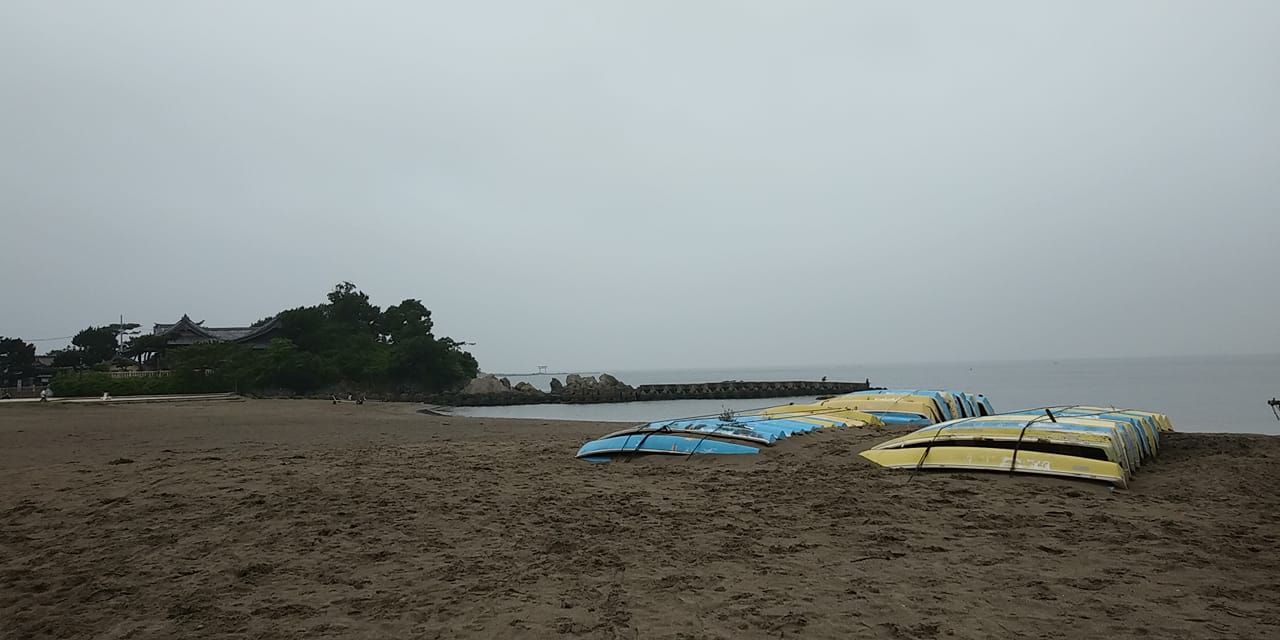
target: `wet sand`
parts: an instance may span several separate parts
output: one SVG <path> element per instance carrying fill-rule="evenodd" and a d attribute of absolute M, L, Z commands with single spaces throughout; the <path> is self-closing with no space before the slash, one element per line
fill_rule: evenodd
<path fill-rule="evenodd" d="M 876 467 L 855 454 L 891 434 L 847 429 L 801 436 L 756 456 L 706 456 L 594 465 L 572 459 L 577 446 L 617 424 L 456 418 L 419 415 L 410 406 L 285 400 L 158 405 L 0 405 L 0 638 L 779 638 L 940 638 L 1041 637 L 1280 638 L 1280 437 L 1172 434 L 1158 461 L 1145 467 L 1125 492 L 1088 482 L 997 474 L 897 472 Z"/>

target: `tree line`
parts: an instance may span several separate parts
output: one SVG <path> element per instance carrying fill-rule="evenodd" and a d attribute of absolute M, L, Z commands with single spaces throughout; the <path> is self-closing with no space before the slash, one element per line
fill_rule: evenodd
<path fill-rule="evenodd" d="M 52 384 L 57 395 L 95 395 L 109 390 L 112 394 L 223 391 L 305 393 L 336 387 L 383 393 L 433 393 L 460 388 L 478 373 L 478 363 L 459 340 L 434 335 L 431 313 L 419 299 L 407 299 L 383 309 L 371 303 L 368 295 L 347 281 L 330 290 L 324 303 L 290 309 L 254 323 L 258 327 L 278 317 L 280 324 L 278 335 L 263 349 L 230 342 L 212 342 L 171 348 L 165 335 L 136 335 L 137 324 L 113 324 L 79 331 L 68 348 L 51 353 L 58 371 Z M 0 338 L 0 377 L 6 381 L 31 377 L 36 368 L 35 347 L 16 338 Z M 164 377 L 115 379 L 105 373 L 113 364 L 132 363 L 147 368 L 162 368 L 172 373 Z"/>

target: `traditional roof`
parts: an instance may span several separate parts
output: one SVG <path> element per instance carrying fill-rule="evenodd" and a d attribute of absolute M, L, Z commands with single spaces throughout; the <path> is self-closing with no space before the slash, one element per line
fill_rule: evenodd
<path fill-rule="evenodd" d="M 162 335 L 186 332 L 211 341 L 236 342 L 249 342 L 280 327 L 280 321 L 278 316 L 257 327 L 203 327 L 203 321 L 195 322 L 185 313 L 178 322 L 171 324 L 155 324 L 153 328 L 153 335 Z"/>

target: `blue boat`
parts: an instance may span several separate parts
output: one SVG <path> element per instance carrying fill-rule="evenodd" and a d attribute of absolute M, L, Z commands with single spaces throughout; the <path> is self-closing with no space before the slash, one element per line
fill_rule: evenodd
<path fill-rule="evenodd" d="M 879 418 L 888 426 L 925 426 L 935 424 L 929 417 L 918 414 L 903 412 L 866 411 Z"/>
<path fill-rule="evenodd" d="M 609 434 L 605 438 L 635 434 L 654 433 L 691 434 L 699 437 L 712 436 L 721 438 L 747 441 L 770 446 L 781 437 L 776 430 L 767 428 L 757 429 L 747 425 L 735 422 L 726 422 L 713 420 L 682 420 L 650 423 L 636 426 Z"/>
<path fill-rule="evenodd" d="M 993 415 L 996 413 L 988 399 L 982 394 L 973 394 L 973 398 L 977 406 L 980 415 Z"/>
<path fill-rule="evenodd" d="M 618 455 L 645 454 L 685 455 L 702 454 L 758 454 L 758 449 L 754 447 L 711 439 L 704 436 L 686 436 L 654 432 L 646 433 L 607 437 L 586 443 L 579 450 L 575 457 L 592 462 L 606 462 Z"/>

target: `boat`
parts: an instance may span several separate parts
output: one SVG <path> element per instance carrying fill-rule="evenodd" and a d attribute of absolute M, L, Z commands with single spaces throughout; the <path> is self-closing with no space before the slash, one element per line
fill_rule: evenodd
<path fill-rule="evenodd" d="M 1041 430 L 1053 428 L 1062 431 L 1085 434 L 1101 434 L 1116 439 L 1125 459 L 1129 461 L 1129 467 L 1135 471 L 1143 460 L 1154 456 L 1146 447 L 1145 439 L 1139 430 L 1127 422 L 1075 416 L 1056 416 L 1051 421 L 1042 410 L 1038 414 L 1029 412 L 1025 414 L 1013 413 L 955 421 L 934 426 L 947 431 L 959 430 L 979 438 L 984 430 L 998 433 L 1001 429 L 1013 431 L 1015 439 L 1021 434 L 1033 428 Z"/>
<path fill-rule="evenodd" d="M 845 408 L 827 406 L 822 404 L 790 404 L 762 409 L 759 414 L 775 418 L 786 418 L 805 421 L 811 421 L 829 426 L 858 427 L 874 427 L 883 426 L 884 422 L 873 414 Z"/>
<path fill-rule="evenodd" d="M 696 453 L 709 454 L 755 454 L 760 450 L 756 447 L 717 440 L 707 437 L 692 437 L 656 432 L 601 438 L 587 443 L 578 450 L 577 458 L 591 462 L 606 462 L 621 454 L 630 454 L 692 455 Z"/>
<path fill-rule="evenodd" d="M 876 418 L 866 415 L 867 421 L 847 416 L 857 412 L 829 411 L 824 415 L 779 413 L 775 415 L 763 414 L 710 416 L 659 421 L 635 426 L 611 433 L 583 445 L 575 457 L 592 462 L 605 462 L 618 456 L 644 454 L 684 455 L 705 454 L 746 454 L 759 452 L 758 446 L 771 446 L 779 440 L 820 429 L 865 425 Z M 777 409 L 790 409 L 791 405 Z"/>
<path fill-rule="evenodd" d="M 898 394 L 885 394 L 863 395 L 854 394 L 839 396 L 822 401 L 822 405 L 833 408 L 851 409 L 874 415 L 888 425 L 922 426 L 946 421 L 936 400 L 926 396 Z"/>
<path fill-rule="evenodd" d="M 726 413 L 721 415 L 665 420 L 637 425 L 611 433 L 583 445 L 576 454 L 579 459 L 595 462 L 607 461 L 617 457 L 641 454 L 660 454 L 673 455 L 758 453 L 760 447 L 768 447 L 783 439 L 821 429 L 857 427 L 882 427 L 889 424 L 919 426 L 944 422 L 943 415 L 966 415 L 979 405 L 976 397 L 966 398 L 967 394 L 929 390 L 900 390 L 891 392 L 836 396 L 816 403 L 780 405 L 740 414 Z"/>
<path fill-rule="evenodd" d="M 965 419 L 926 427 L 876 446 L 875 449 L 894 449 L 969 446 L 1041 451 L 1110 461 L 1119 465 L 1131 476 L 1138 468 L 1142 460 L 1135 450 L 1131 437 L 1115 424 L 1085 419 L 1061 419 L 1057 422 L 1029 420 L 1025 417 L 1017 417 L 1012 420 L 994 420 L 990 418 Z"/>
<path fill-rule="evenodd" d="M 966 417 L 963 406 L 952 393 L 944 391 L 917 389 L 880 389 L 850 393 L 846 395 L 853 396 L 887 396 L 925 398 L 933 400 L 943 420 L 949 420 Z"/>
<path fill-rule="evenodd" d="M 884 467 L 999 471 L 1100 480 L 1125 488 L 1143 463 L 1156 455 L 1160 446 L 1160 434 L 1173 428 L 1169 418 L 1162 413 L 1078 404 L 1074 406 L 1044 407 L 941 422 L 883 442 L 859 455 Z"/>
<path fill-rule="evenodd" d="M 1125 422 L 1132 425 L 1145 443 L 1143 450 L 1144 457 L 1154 457 L 1159 449 L 1161 434 L 1174 431 L 1173 426 L 1167 415 L 1153 412 L 1130 409 L 1084 405 L 1065 405 L 1032 410 L 1024 410 L 1024 414 L 1048 410 L 1057 415 L 1072 417 L 1089 417 L 1097 419 Z"/>
<path fill-rule="evenodd" d="M 872 449 L 859 454 L 883 467 L 904 469 L 969 470 L 1004 471 L 1068 477 L 1108 482 L 1120 488 L 1128 487 L 1128 477 L 1121 466 L 1113 462 L 1032 450 L 1016 450 L 988 447 L 964 446 L 945 446 L 923 449 Z"/>
<path fill-rule="evenodd" d="M 926 426 L 909 434 L 889 440 L 861 453 L 862 457 L 886 467 L 920 469 L 966 469 L 1026 473 L 1106 481 L 1124 488 L 1144 462 L 1155 456 L 1159 447 L 1159 433 L 1173 428 L 1166 415 L 1153 412 L 1081 405 L 1031 409 L 954 420 Z"/>

